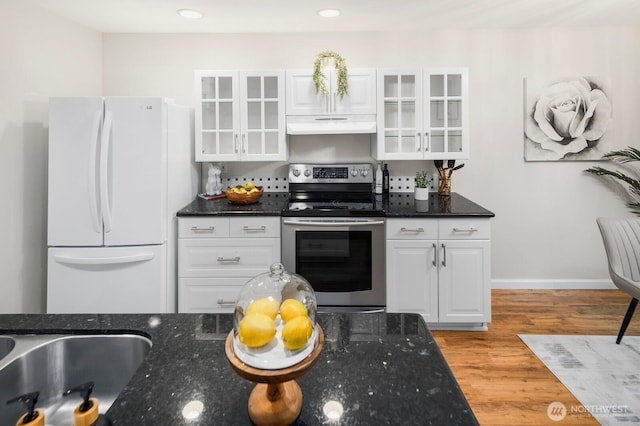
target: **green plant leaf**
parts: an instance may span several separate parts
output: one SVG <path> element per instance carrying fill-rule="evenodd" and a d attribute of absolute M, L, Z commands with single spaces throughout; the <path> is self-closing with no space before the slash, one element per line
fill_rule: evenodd
<path fill-rule="evenodd" d="M 417 173 L 416 171 L 415 182 L 415 186 L 418 188 L 428 188 L 429 178 L 427 177 L 427 173 L 424 171 L 418 171 Z"/>
<path fill-rule="evenodd" d="M 628 193 L 631 198 L 640 200 L 640 178 L 630 176 L 619 170 L 610 170 L 600 166 L 595 166 L 583 171 L 601 177 L 613 179 L 622 182 Z M 636 161 L 640 161 L 640 150 L 632 147 L 628 147 L 625 149 L 608 152 L 604 155 L 602 159 L 610 160 L 621 165 Z M 640 201 L 627 203 L 628 208 L 636 215 L 640 215 Z M 633 170 L 631 167 L 629 170 Z"/>
<path fill-rule="evenodd" d="M 314 67 L 313 78 L 316 88 L 316 93 L 317 93 L 323 96 L 328 94 L 325 82 L 326 77 L 324 75 L 322 71 L 322 67 L 325 61 L 329 59 L 333 59 L 337 74 L 337 87 L 336 94 L 340 96 L 341 100 L 345 95 L 348 95 L 348 72 L 344 58 L 339 54 L 332 51 L 326 50 L 319 53 L 314 60 Z"/>
<path fill-rule="evenodd" d="M 622 150 L 614 151 L 607 153 L 603 156 L 604 159 L 608 159 L 620 163 L 626 163 L 634 161 L 640 161 L 640 150 L 632 147 L 627 148 Z"/>

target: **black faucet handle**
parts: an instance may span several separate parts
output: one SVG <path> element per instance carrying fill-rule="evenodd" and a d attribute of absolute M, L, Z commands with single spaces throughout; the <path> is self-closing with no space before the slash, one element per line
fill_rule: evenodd
<path fill-rule="evenodd" d="M 78 392 L 82 395 L 83 401 L 79 408 L 81 412 L 85 412 L 93 407 L 93 403 L 90 399 L 90 396 L 93 390 L 94 385 L 94 381 L 90 381 L 71 388 L 65 391 L 62 395 L 67 396 L 74 392 Z"/>
<path fill-rule="evenodd" d="M 35 391 L 18 396 L 7 401 L 6 404 L 10 404 L 18 402 L 22 402 L 27 410 L 27 414 L 24 416 L 23 421 L 24 424 L 31 422 L 37 418 L 39 414 L 35 409 L 36 404 L 39 396 L 39 392 Z"/>

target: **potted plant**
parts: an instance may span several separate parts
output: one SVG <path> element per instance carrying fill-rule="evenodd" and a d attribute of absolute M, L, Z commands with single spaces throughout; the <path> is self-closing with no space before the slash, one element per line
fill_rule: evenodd
<path fill-rule="evenodd" d="M 430 180 L 425 171 L 417 171 L 415 178 L 415 200 L 429 200 L 429 186 Z"/>
<path fill-rule="evenodd" d="M 640 215 L 640 174 L 637 169 L 634 169 L 627 164 L 631 162 L 640 161 L 640 150 L 632 147 L 628 147 L 625 149 L 617 151 L 612 151 L 604 155 L 602 159 L 610 160 L 623 167 L 625 166 L 628 171 L 634 174 L 634 177 L 630 176 L 619 170 L 615 171 L 609 170 L 599 166 L 595 166 L 585 170 L 585 172 L 600 176 L 611 178 L 612 183 L 617 180 L 624 191 L 629 198 L 627 205 L 634 214 Z"/>

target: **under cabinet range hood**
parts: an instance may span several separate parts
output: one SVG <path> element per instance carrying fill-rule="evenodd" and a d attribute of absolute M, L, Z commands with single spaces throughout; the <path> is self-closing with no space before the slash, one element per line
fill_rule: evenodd
<path fill-rule="evenodd" d="M 288 116 L 286 125 L 287 129 L 287 134 L 294 135 L 318 135 L 341 134 L 371 134 L 376 132 L 376 117 L 374 114 L 370 115 L 356 115 L 347 114 L 343 115 L 322 115 L 300 116 Z"/>

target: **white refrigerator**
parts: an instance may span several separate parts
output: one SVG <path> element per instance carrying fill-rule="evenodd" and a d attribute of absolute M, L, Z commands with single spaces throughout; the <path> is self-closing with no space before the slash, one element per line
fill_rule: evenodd
<path fill-rule="evenodd" d="M 85 97 L 81 98 L 50 98 L 49 124 L 47 313 L 159 313 L 176 312 L 177 277 L 176 212 L 193 200 L 197 193 L 198 174 L 194 162 L 190 110 L 161 97 Z"/>

